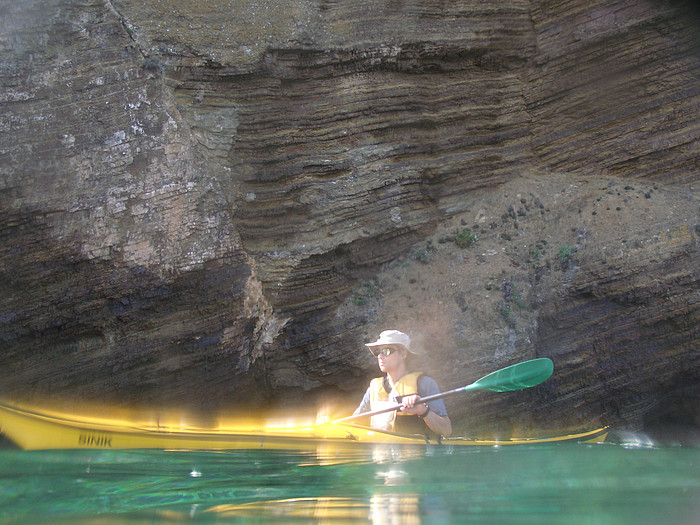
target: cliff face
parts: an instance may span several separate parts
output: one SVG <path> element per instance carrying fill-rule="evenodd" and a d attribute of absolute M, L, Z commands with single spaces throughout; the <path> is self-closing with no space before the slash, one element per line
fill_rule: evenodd
<path fill-rule="evenodd" d="M 413 333 L 427 319 L 441 327 L 443 350 L 435 367 L 445 385 L 467 384 L 478 373 L 536 355 L 552 356 L 560 373 L 543 391 L 519 394 L 535 412 L 555 410 L 566 422 L 621 421 L 637 426 L 656 417 L 697 418 L 698 302 L 697 199 L 700 74 L 698 20 L 688 3 L 651 1 L 549 2 L 327 2 L 55 0 L 23 2 L 1 8 L 2 86 L 0 181 L 2 389 L 4 395 L 89 397 L 214 408 L 236 403 L 258 406 L 281 398 L 299 400 L 340 389 L 356 397 L 374 366 L 357 352 L 390 321 Z M 490 254 L 445 266 L 421 294 L 421 318 L 404 314 L 415 290 L 372 286 L 393 263 L 456 226 L 488 228 L 492 251 L 511 254 L 506 270 L 488 270 L 500 289 L 521 278 L 533 293 L 519 320 L 474 312 L 493 310 L 489 299 L 465 285 L 448 309 L 440 285 L 484 271 L 493 263 Z M 597 248 L 584 258 L 581 238 L 559 240 L 560 246 L 580 247 L 577 264 L 549 273 L 511 253 L 513 238 L 533 247 L 540 237 L 576 230 L 591 189 L 577 205 L 558 197 L 569 179 L 581 185 L 611 177 L 644 182 L 648 193 L 665 191 L 668 199 L 645 198 L 633 221 L 612 217 L 588 224 L 586 238 L 595 237 Z M 512 181 L 539 181 L 547 172 L 559 173 L 536 194 L 543 213 L 526 239 L 524 218 L 510 234 L 522 202 L 496 213 Z M 454 405 L 455 414 L 482 424 L 505 407 L 510 426 L 520 420 L 512 396 L 497 400 L 477 397 L 472 409 Z M 467 305 L 474 322 L 466 326 L 450 319 Z M 437 250 L 432 265 L 455 255 Z M 475 199 L 494 199 L 477 214 Z M 635 239 L 640 243 L 631 253 L 619 246 Z M 671 405 L 690 407 L 672 415 Z"/>

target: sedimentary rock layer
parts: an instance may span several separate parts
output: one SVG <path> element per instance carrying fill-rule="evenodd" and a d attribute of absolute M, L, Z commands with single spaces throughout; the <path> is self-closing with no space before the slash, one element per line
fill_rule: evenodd
<path fill-rule="evenodd" d="M 0 287 L 0 361 L 7 395 L 67 395 L 217 407 L 237 402 L 257 406 L 278 398 L 293 399 L 329 389 L 358 390 L 372 369 L 350 352 L 372 333 L 380 313 L 345 308 L 355 286 L 442 227 L 442 222 L 469 211 L 469 197 L 529 174 L 552 171 L 575 176 L 635 178 L 683 187 L 697 181 L 700 67 L 697 18 L 689 3 L 636 0 L 587 2 L 297 1 L 284 2 L 209 0 L 30 0 L 0 7 L 1 97 L 0 102 Z M 651 327 L 662 320 L 659 360 L 687 354 L 697 342 L 696 330 L 671 331 L 669 326 L 690 326 L 697 318 L 696 307 L 673 308 L 661 293 L 669 287 L 690 306 L 697 270 L 647 289 L 633 279 L 680 268 L 682 259 L 664 250 L 656 257 L 646 256 L 612 285 L 606 280 L 613 267 L 587 260 L 564 302 L 610 312 L 610 336 L 596 343 L 596 353 L 626 352 L 637 346 L 622 319 L 632 312 Z M 576 389 L 587 369 L 574 366 L 591 329 L 552 296 L 536 332 L 545 352 L 560 326 L 571 326 L 572 342 L 565 354 L 567 388 Z M 600 382 L 614 389 L 623 370 L 612 362 Z M 617 297 L 628 286 L 646 297 L 643 308 Z M 562 401 L 561 413 L 573 418 L 584 402 Z M 591 296 L 582 282 L 600 280 L 603 296 Z"/>

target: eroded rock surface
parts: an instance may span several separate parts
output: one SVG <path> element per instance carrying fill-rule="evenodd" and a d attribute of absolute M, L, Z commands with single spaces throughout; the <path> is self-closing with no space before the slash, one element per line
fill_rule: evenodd
<path fill-rule="evenodd" d="M 455 404 L 452 412 L 470 425 L 514 428 L 556 419 L 562 426 L 603 422 L 640 426 L 655 419 L 697 419 L 698 265 L 698 156 L 700 77 L 698 18 L 690 3 L 640 1 L 552 2 L 375 2 L 180 0 L 30 0 L 1 7 L 0 181 L 2 393 L 9 396 L 75 397 L 208 408 L 302 402 L 339 392 L 354 400 L 374 371 L 360 347 L 389 322 L 424 335 L 415 325 L 439 326 L 443 348 L 432 368 L 445 386 L 464 384 L 499 366 L 537 355 L 555 358 L 556 376 L 540 390 Z M 404 278 L 396 293 L 377 285 L 400 259 L 427 249 L 426 241 L 479 225 L 481 255 L 435 269 L 455 254 L 444 247 L 418 265 L 434 279 L 426 292 Z M 478 288 L 463 285 L 470 274 L 479 275 L 506 252 L 509 264 L 482 277 Z M 569 180 L 582 188 L 579 203 L 564 197 Z M 565 269 L 555 252 L 568 246 L 576 255 Z M 550 268 L 532 262 L 532 250 L 549 253 Z M 529 285 L 527 297 L 510 286 L 519 279 Z M 469 312 L 470 323 L 452 319 L 455 311 Z M 525 195 L 523 180 L 538 190 Z M 515 313 L 514 296 L 526 306 Z"/>

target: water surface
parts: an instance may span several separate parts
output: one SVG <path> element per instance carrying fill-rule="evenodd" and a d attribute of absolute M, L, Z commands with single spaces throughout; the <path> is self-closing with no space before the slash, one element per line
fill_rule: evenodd
<path fill-rule="evenodd" d="M 528 446 L 391 449 L 333 457 L 297 452 L 257 451 L 202 452 L 145 450 L 113 451 L 38 451 L 0 450 L 0 524 L 55 523 L 355 523 L 402 524 L 482 523 L 495 524 L 694 524 L 700 522 L 700 447 L 627 447 L 619 445 L 560 444 Z"/>

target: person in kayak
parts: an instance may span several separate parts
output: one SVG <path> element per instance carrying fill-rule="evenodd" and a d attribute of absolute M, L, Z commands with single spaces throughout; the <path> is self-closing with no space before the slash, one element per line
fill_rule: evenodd
<path fill-rule="evenodd" d="M 354 413 L 355 415 L 398 404 L 402 405 L 402 409 L 371 416 L 369 425 L 377 429 L 394 431 L 405 434 L 418 434 L 447 437 L 451 436 L 452 428 L 443 400 L 439 399 L 426 403 L 420 402 L 420 398 L 439 393 L 439 388 L 434 379 L 420 372 L 409 372 L 407 360 L 410 354 L 416 354 L 411 349 L 411 341 L 409 335 L 397 330 L 386 330 L 381 333 L 377 341 L 366 344 L 370 351 L 378 360 L 379 369 L 387 376 L 373 379 L 365 393 L 360 404 Z"/>

